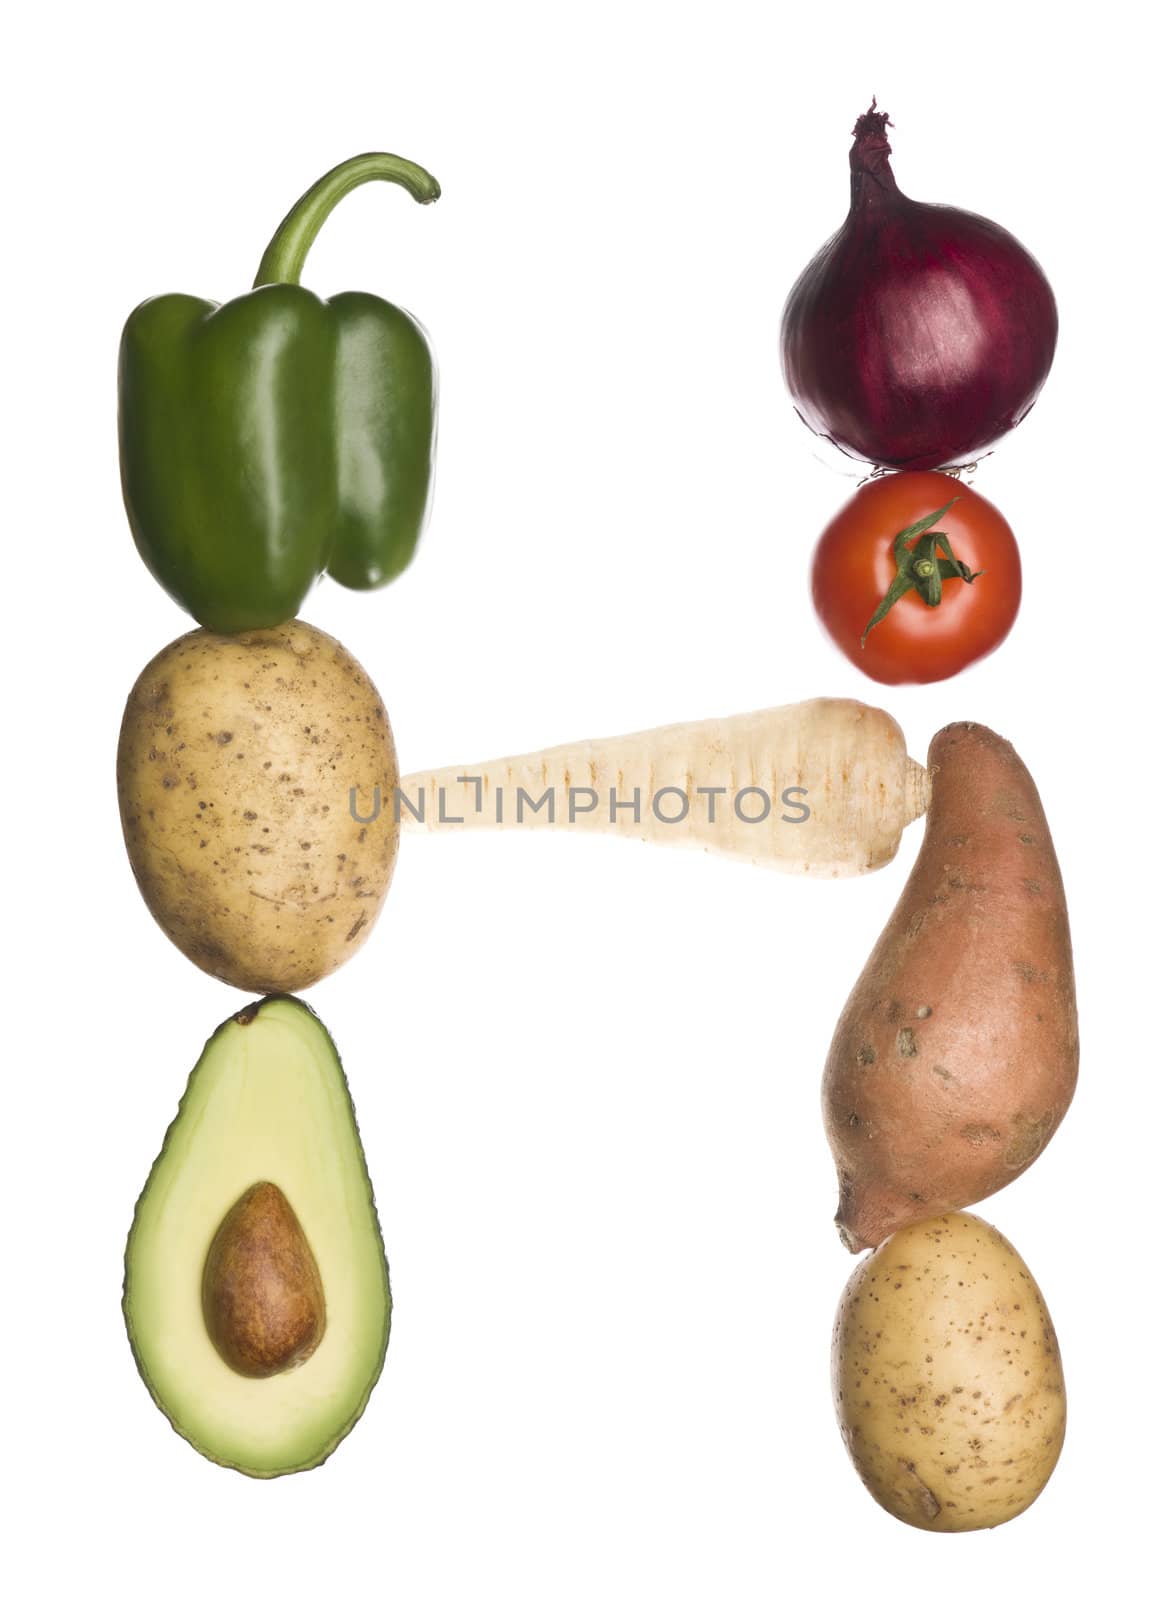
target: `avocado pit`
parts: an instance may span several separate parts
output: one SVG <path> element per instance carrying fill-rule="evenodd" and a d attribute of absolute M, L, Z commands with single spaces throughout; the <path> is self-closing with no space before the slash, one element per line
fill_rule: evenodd
<path fill-rule="evenodd" d="M 299 1366 L 313 1354 L 323 1337 L 326 1323 L 325 1299 L 317 1263 L 293 1208 L 277 1185 L 264 1179 L 252 1185 L 231 1207 L 217 1229 L 206 1257 L 202 1281 L 202 1310 L 208 1334 L 221 1359 L 237 1374 L 254 1378 L 266 1378 Z"/>

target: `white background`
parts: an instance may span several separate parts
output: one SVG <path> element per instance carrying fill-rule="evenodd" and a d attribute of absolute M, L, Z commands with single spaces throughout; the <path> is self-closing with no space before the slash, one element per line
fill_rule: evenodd
<path fill-rule="evenodd" d="M 1147 260 L 1138 248 L 1149 134 L 1121 5 L 1097 5 L 1071 25 L 1036 7 L 823 6 L 783 17 L 762 6 L 249 6 L 54 7 L 19 22 L 5 52 L 6 745 L 5 905 L 10 944 L 4 1118 L 6 1565 L 21 1595 L 386 1595 L 400 1599 L 858 1594 L 1134 1593 L 1146 1498 L 1147 1081 L 1146 612 L 1139 533 L 1147 529 Z M 917 826 L 893 866 L 867 880 L 819 884 L 607 839 L 513 836 L 409 839 L 373 941 L 309 997 L 343 1051 L 377 1193 L 397 1300 L 391 1351 L 366 1417 L 321 1471 L 263 1484 L 211 1466 L 171 1432 L 136 1377 L 118 1308 L 123 1243 L 134 1202 L 205 1036 L 244 999 L 201 974 L 168 945 L 139 901 L 120 841 L 112 772 L 121 706 L 137 671 L 187 623 L 137 560 L 118 501 L 114 366 L 121 322 L 139 299 L 169 289 L 225 298 L 244 291 L 281 214 L 323 170 L 365 147 L 398 150 L 433 169 L 445 191 L 434 209 L 372 185 L 340 207 L 304 274 L 319 292 L 365 287 L 412 308 L 433 334 L 443 385 L 435 518 L 413 571 L 375 597 L 321 586 L 303 612 L 362 658 L 388 703 L 405 769 L 822 694 L 862 695 L 893 711 L 921 759 L 934 729 L 957 716 L 987 721 L 1014 741 L 1036 776 L 1064 865 L 1075 940 L 1083 1033 L 1082 1086 L 1066 1123 L 1036 1167 L 978 1209 L 1019 1247 L 1045 1291 L 1064 1346 L 1071 1419 L 1063 1462 L 1038 1504 L 998 1532 L 943 1539 L 897 1524 L 860 1487 L 838 1440 L 826 1376 L 831 1315 L 850 1264 L 830 1223 L 835 1185 L 819 1122 L 818 1083 L 834 1019 L 915 858 Z M 1058 361 L 1034 414 L 975 478 L 1015 525 L 1027 568 L 1023 614 L 1001 653 L 949 684 L 897 691 L 869 685 L 823 641 L 807 605 L 810 544 L 856 482 L 849 463 L 827 464 L 791 412 L 775 363 L 777 317 L 790 282 L 846 210 L 849 131 L 874 90 L 894 120 L 894 168 L 907 193 L 966 206 L 1011 226 L 1049 270 L 1063 314 Z"/>

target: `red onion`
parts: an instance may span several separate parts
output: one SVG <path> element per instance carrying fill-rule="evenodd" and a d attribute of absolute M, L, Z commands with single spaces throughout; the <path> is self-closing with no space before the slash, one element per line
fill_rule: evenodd
<path fill-rule="evenodd" d="M 988 219 L 956 208 L 911 201 L 899 191 L 889 167 L 888 115 L 877 111 L 874 106 L 857 120 L 851 156 L 851 201 L 847 221 L 805 268 L 792 290 L 784 312 L 781 345 L 785 378 L 802 420 L 850 455 L 887 467 L 932 468 L 969 462 L 1016 426 L 1031 408 L 1052 364 L 1057 334 L 1057 309 L 1051 288 L 1038 263 L 1008 231 Z"/>

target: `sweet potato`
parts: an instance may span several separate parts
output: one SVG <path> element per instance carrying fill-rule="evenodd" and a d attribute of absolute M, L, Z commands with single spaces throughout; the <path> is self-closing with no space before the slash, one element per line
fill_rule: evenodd
<path fill-rule="evenodd" d="M 1039 1156 L 1066 1112 L 1077 1080 L 1078 1040 L 1071 946 L 1062 878 L 1039 797 L 1027 770 L 1009 743 L 981 725 L 960 722 L 938 732 L 929 750 L 932 794 L 923 846 L 898 903 L 840 1016 L 825 1068 L 823 1091 L 825 1123 L 841 1186 L 837 1224 L 849 1250 L 873 1246 L 909 1223 L 968 1206 L 1010 1183 Z"/>

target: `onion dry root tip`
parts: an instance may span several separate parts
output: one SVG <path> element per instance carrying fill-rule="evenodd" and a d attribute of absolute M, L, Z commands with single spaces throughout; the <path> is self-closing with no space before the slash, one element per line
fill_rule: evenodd
<path fill-rule="evenodd" d="M 877 112 L 877 101 L 874 95 L 869 109 L 857 117 L 852 133 L 856 139 L 868 136 L 879 137 L 887 143 L 885 130 L 894 126 L 887 112 Z"/>

